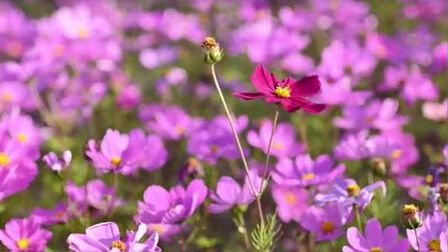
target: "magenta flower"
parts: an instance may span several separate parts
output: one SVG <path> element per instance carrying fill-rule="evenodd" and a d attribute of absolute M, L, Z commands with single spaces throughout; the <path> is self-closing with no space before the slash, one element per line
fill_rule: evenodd
<path fill-rule="evenodd" d="M 343 232 L 344 219 L 337 204 L 333 203 L 328 204 L 323 208 L 312 206 L 304 213 L 302 215 L 299 222 L 302 227 L 312 233 L 316 235 L 316 241 L 335 240 L 344 234 L 344 230 Z"/>
<path fill-rule="evenodd" d="M 447 252 L 448 248 L 447 219 L 443 212 L 436 211 L 436 212 L 426 215 L 423 221 L 423 225 L 416 230 L 417 236 L 415 234 L 414 230 L 407 229 L 407 235 L 409 242 L 413 248 L 413 249 L 421 251 L 428 251 Z M 416 244 L 418 239 L 418 245 Z"/>
<path fill-rule="evenodd" d="M 147 224 L 149 230 L 158 232 L 162 239 L 169 239 L 171 236 L 180 232 L 180 228 L 179 223 L 191 216 L 194 212 L 204 201 L 207 195 L 207 189 L 202 180 L 198 179 L 194 179 L 185 190 L 181 185 L 171 188 L 169 192 L 163 187 L 156 185 L 149 186 L 144 192 L 143 201 L 138 202 L 139 209 L 137 218 L 139 222 Z"/>
<path fill-rule="evenodd" d="M 278 184 L 286 186 L 304 186 L 328 184 L 338 177 L 342 176 L 345 170 L 345 165 L 339 165 L 333 168 L 333 162 L 328 155 L 319 155 L 314 162 L 309 155 L 298 155 L 294 162 L 290 159 L 286 158 L 280 159 L 271 175 L 274 181 Z"/>
<path fill-rule="evenodd" d="M 350 227 L 347 231 L 347 239 L 350 246 L 343 246 L 343 252 L 368 252 L 372 251 L 391 252 L 407 252 L 409 249 L 409 243 L 405 240 L 400 240 L 398 234 L 398 230 L 396 226 L 389 226 L 385 228 L 384 233 L 382 230 L 381 225 L 379 221 L 375 219 L 369 219 L 366 224 L 364 237 L 356 227 Z"/>
<path fill-rule="evenodd" d="M 88 251 L 103 252 L 158 252 L 162 250 L 157 247 L 158 240 L 157 233 L 154 233 L 146 242 L 140 243 L 139 242 L 146 232 L 146 228 L 144 225 L 140 225 L 136 233 L 129 233 L 124 242 L 120 238 L 120 232 L 116 223 L 112 222 L 102 222 L 89 227 L 85 230 L 85 234 L 70 234 L 67 240 L 70 250 L 76 252 L 84 252 Z"/>
<path fill-rule="evenodd" d="M 59 223 L 63 223 L 67 222 L 70 216 L 66 204 L 60 202 L 52 209 L 36 208 L 32 211 L 31 216 L 36 222 L 44 226 L 50 226 Z"/>
<path fill-rule="evenodd" d="M 304 189 L 297 187 L 287 187 L 277 184 L 273 184 L 271 192 L 273 198 L 277 205 L 277 209 L 279 218 L 284 222 L 288 222 L 293 220 L 299 223 L 302 215 L 304 213 L 309 209 L 308 201 L 309 197 L 308 192 Z"/>
<path fill-rule="evenodd" d="M 225 211 L 235 206 L 245 206 L 250 204 L 256 198 L 252 191 L 248 178 L 246 177 L 243 187 L 240 187 L 238 183 L 232 178 L 227 176 L 222 176 L 219 180 L 216 187 L 216 193 L 212 192 L 210 194 L 210 198 L 212 199 L 213 203 L 208 207 L 208 211 L 212 213 L 220 213 Z M 258 194 L 261 184 L 262 178 L 256 174 L 256 173 L 253 169 L 250 175 Z"/>
<path fill-rule="evenodd" d="M 282 80 L 279 80 L 262 65 L 258 65 L 251 77 L 251 80 L 258 92 L 254 93 L 235 93 L 234 95 L 239 98 L 246 100 L 265 98 L 266 103 L 275 103 L 282 106 L 287 111 L 291 113 L 301 109 L 309 113 L 318 113 L 322 111 L 327 107 L 323 104 L 318 104 L 306 99 L 306 98 L 317 94 L 320 89 L 320 83 L 317 76 L 313 76 L 305 77 L 299 80 L 295 80 L 291 78 L 287 78 Z"/>
<path fill-rule="evenodd" d="M 51 232 L 41 228 L 39 224 L 32 219 L 10 219 L 6 224 L 4 230 L 0 230 L 0 240 L 3 244 L 7 248 L 14 252 L 25 251 L 41 252 L 46 248 L 46 244 L 48 243 L 52 236 Z"/>
<path fill-rule="evenodd" d="M 279 123 L 274 134 L 273 140 L 271 148 L 271 154 L 279 158 L 286 157 L 292 157 L 304 152 L 304 146 L 300 144 L 295 141 L 295 131 L 294 127 L 290 124 L 286 123 Z M 247 140 L 249 144 L 255 147 L 261 149 L 265 153 L 267 153 L 270 138 L 272 130 L 272 122 L 268 120 L 263 120 L 258 134 L 254 131 L 249 131 L 247 135 Z"/>
<path fill-rule="evenodd" d="M 54 171 L 59 172 L 60 172 L 69 166 L 71 162 L 72 157 L 72 153 L 69 150 L 62 152 L 61 159 L 53 152 L 48 153 L 42 157 L 42 159 L 48 168 L 49 168 Z"/>

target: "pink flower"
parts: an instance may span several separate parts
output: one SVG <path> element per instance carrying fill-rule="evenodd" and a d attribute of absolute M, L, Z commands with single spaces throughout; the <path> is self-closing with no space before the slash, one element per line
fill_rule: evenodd
<path fill-rule="evenodd" d="M 51 232 L 40 228 L 40 224 L 39 224 L 32 219 L 10 219 L 6 224 L 4 230 L 0 230 L 0 241 L 11 251 L 30 251 L 37 252 L 44 251 L 47 243 L 51 238 L 52 236 Z"/>
<path fill-rule="evenodd" d="M 318 104 L 304 98 L 315 95 L 320 91 L 320 82 L 317 76 L 308 76 L 298 80 L 290 78 L 279 80 L 262 65 L 258 65 L 251 77 L 251 80 L 258 92 L 252 93 L 248 93 L 242 92 L 233 94 L 237 97 L 246 100 L 265 98 L 266 103 L 275 103 L 282 106 L 287 112 L 294 112 L 300 109 L 302 109 L 309 113 L 318 113 L 322 111 L 327 107 L 323 104 Z"/>

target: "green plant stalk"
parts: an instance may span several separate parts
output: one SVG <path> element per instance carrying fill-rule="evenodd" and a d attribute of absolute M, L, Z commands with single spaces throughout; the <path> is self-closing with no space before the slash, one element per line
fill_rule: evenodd
<path fill-rule="evenodd" d="M 257 191 L 251 178 L 250 173 L 245 155 L 239 139 L 237 131 L 236 132 L 234 121 L 226 102 L 223 94 L 220 87 L 215 70 L 215 63 L 210 65 L 211 71 L 215 85 L 222 103 L 233 134 L 242 159 L 244 168 L 249 181 L 250 187 L 256 199 L 259 216 L 261 224 L 264 226 L 264 221 L 263 212 L 259 195 Z"/>
<path fill-rule="evenodd" d="M 358 229 L 361 233 L 363 229 L 362 228 L 362 222 L 360 214 L 359 207 L 358 205 L 354 204 L 353 208 L 354 208 L 355 215 L 358 228 Z"/>
<path fill-rule="evenodd" d="M 279 110 L 276 110 L 273 123 L 272 129 L 268 145 L 266 159 L 265 164 L 265 168 L 264 170 L 260 188 L 259 191 L 259 197 L 261 197 L 263 193 L 264 189 L 263 190 L 265 181 L 266 180 L 269 173 L 269 164 L 271 153 L 272 144 L 274 139 L 274 136 L 275 134 L 278 121 L 279 114 Z"/>

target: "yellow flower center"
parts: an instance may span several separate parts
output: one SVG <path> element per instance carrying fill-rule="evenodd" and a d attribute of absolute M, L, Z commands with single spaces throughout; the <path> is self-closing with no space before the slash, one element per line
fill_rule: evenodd
<path fill-rule="evenodd" d="M 404 205 L 404 206 L 402 210 L 402 214 L 405 216 L 410 217 L 408 216 L 413 216 L 417 213 L 419 209 L 415 205 L 411 204 L 408 204 Z"/>
<path fill-rule="evenodd" d="M 428 249 L 431 251 L 441 252 L 440 243 L 440 241 L 438 240 L 431 240 L 428 244 Z"/>
<path fill-rule="evenodd" d="M 111 250 L 113 248 L 117 248 L 121 251 L 124 252 L 126 249 L 126 244 L 123 242 L 119 240 L 115 241 L 111 243 L 111 248 L 110 246 Z"/>
<path fill-rule="evenodd" d="M 21 55 L 23 53 L 24 49 L 23 45 L 19 42 L 17 42 L 15 41 L 8 44 L 6 50 L 9 55 L 13 57 L 17 57 Z"/>
<path fill-rule="evenodd" d="M 19 240 L 16 243 L 17 247 L 21 250 L 24 250 L 28 249 L 29 245 L 29 240 L 25 238 L 23 238 Z"/>
<path fill-rule="evenodd" d="M 291 193 L 289 193 L 289 192 L 285 194 L 285 199 L 287 203 L 287 204 L 291 205 L 295 204 L 296 200 L 295 196 Z"/>
<path fill-rule="evenodd" d="M 370 251 L 371 252 L 383 252 L 383 249 L 382 249 L 378 247 L 373 247 L 375 248 L 371 248 Z"/>
<path fill-rule="evenodd" d="M 63 46 L 60 44 L 56 45 L 53 49 L 53 54 L 56 56 L 62 56 L 64 52 L 64 46 Z"/>
<path fill-rule="evenodd" d="M 321 228 L 322 232 L 326 234 L 333 232 L 333 231 L 335 227 L 335 226 L 332 222 L 328 222 L 326 221 L 322 223 Z"/>
<path fill-rule="evenodd" d="M 179 135 L 181 135 L 185 133 L 185 128 L 179 125 L 175 127 L 175 132 Z"/>
<path fill-rule="evenodd" d="M 289 86 L 281 87 L 282 86 L 277 86 L 275 89 L 274 93 L 277 97 L 284 98 L 289 98 L 291 94 L 291 90 Z"/>
<path fill-rule="evenodd" d="M 160 234 L 163 233 L 164 230 L 162 225 L 158 224 L 153 225 L 151 226 L 152 230 Z"/>
<path fill-rule="evenodd" d="M 401 149 L 397 149 L 397 150 L 392 151 L 391 156 L 391 158 L 396 159 L 400 158 L 402 154 L 402 150 Z"/>
<path fill-rule="evenodd" d="M 10 161 L 10 160 L 7 154 L 6 154 L 2 152 L 0 152 L 0 166 L 5 166 L 9 165 Z"/>
<path fill-rule="evenodd" d="M 217 145 L 213 145 L 210 147 L 210 151 L 215 154 L 218 152 L 219 148 Z"/>
<path fill-rule="evenodd" d="M 356 184 L 350 184 L 352 185 L 348 185 L 346 189 L 347 192 L 350 197 L 358 196 L 360 192 L 360 187 Z"/>
<path fill-rule="evenodd" d="M 432 175 L 430 174 L 429 174 L 425 177 L 425 181 L 427 184 L 431 184 L 432 183 L 434 179 Z"/>
<path fill-rule="evenodd" d="M 277 142 L 275 143 L 274 143 L 272 147 L 277 150 L 281 150 L 283 148 L 282 144 L 281 144 Z"/>
<path fill-rule="evenodd" d="M 1 95 L 1 99 L 4 103 L 8 103 L 12 101 L 13 97 L 10 93 L 4 93 Z"/>
<path fill-rule="evenodd" d="M 112 159 L 111 157 L 110 163 L 115 166 L 119 166 L 120 165 L 122 160 L 121 159 L 120 157 L 113 157 Z"/>
<path fill-rule="evenodd" d="M 17 140 L 21 143 L 26 143 L 28 138 L 26 134 L 22 133 L 21 133 L 17 135 Z"/>
<path fill-rule="evenodd" d="M 306 173 L 308 174 L 304 174 L 302 177 L 303 180 L 311 180 L 315 177 L 313 173 Z"/>
<path fill-rule="evenodd" d="M 83 39 L 88 38 L 89 34 L 87 28 L 83 26 L 82 26 L 78 28 L 77 33 L 78 37 Z"/>

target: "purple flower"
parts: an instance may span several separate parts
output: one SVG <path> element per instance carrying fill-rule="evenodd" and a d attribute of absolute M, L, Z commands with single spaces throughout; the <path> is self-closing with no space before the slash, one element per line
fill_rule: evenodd
<path fill-rule="evenodd" d="M 343 235 L 344 231 L 343 232 L 344 219 L 341 214 L 339 207 L 334 203 L 330 204 L 327 204 L 324 208 L 320 208 L 315 206 L 310 207 L 306 212 L 302 214 L 299 222 L 302 227 L 308 231 L 316 235 L 316 241 L 335 240 L 339 237 Z"/>
<path fill-rule="evenodd" d="M 60 202 L 52 209 L 35 208 L 32 212 L 31 217 L 32 218 L 38 223 L 44 226 L 51 226 L 58 223 L 63 223 L 67 222 L 70 216 L 69 215 L 66 204 Z"/>
<path fill-rule="evenodd" d="M 271 150 L 271 154 L 279 158 L 286 157 L 292 157 L 298 155 L 299 153 L 303 153 L 304 149 L 303 145 L 295 142 L 295 130 L 293 126 L 287 123 L 278 123 L 273 139 Z M 258 134 L 254 131 L 249 131 L 247 135 L 247 140 L 249 144 L 255 147 L 261 149 L 265 153 L 267 153 L 270 138 L 272 130 L 272 122 L 268 120 L 263 120 Z"/>
<path fill-rule="evenodd" d="M 202 124 L 200 120 L 193 118 L 186 114 L 184 110 L 179 107 L 172 106 L 154 105 L 147 105 L 140 109 L 139 117 L 145 124 L 147 129 L 153 131 L 158 135 L 162 137 L 167 139 L 178 140 L 190 135 L 198 129 Z"/>
<path fill-rule="evenodd" d="M 14 81 L 0 81 L 0 111 L 4 112 L 5 111 L 9 111 L 13 109 L 11 108 L 17 107 L 27 109 L 33 109 L 34 105 L 33 99 L 30 98 L 29 92 L 26 86 L 22 83 Z"/>
<path fill-rule="evenodd" d="M 194 155 L 199 159 L 214 165 L 220 157 L 232 160 L 238 159 L 240 158 L 240 154 L 238 150 L 227 119 L 223 116 L 218 116 L 206 124 L 199 130 L 191 136 L 188 140 L 187 152 Z M 235 126 L 238 133 L 242 131 L 247 125 L 249 119 L 245 116 L 241 116 L 235 119 Z"/>
<path fill-rule="evenodd" d="M 295 159 L 295 163 L 290 159 L 286 158 L 280 159 L 276 166 L 276 168 L 271 174 L 272 178 L 277 184 L 287 186 L 302 186 L 319 185 L 331 183 L 335 179 L 343 174 L 345 170 L 345 165 L 339 165 L 333 168 L 333 162 L 328 155 L 319 155 L 314 162 L 309 155 L 300 155 Z"/>
<path fill-rule="evenodd" d="M 385 99 L 383 102 L 376 100 L 365 106 L 348 106 L 343 108 L 343 117 L 338 117 L 334 119 L 334 123 L 337 127 L 349 130 L 357 131 L 367 129 L 374 129 L 385 130 L 398 129 L 406 123 L 407 121 L 406 117 L 397 115 L 398 109 L 398 102 L 392 99 Z"/>
<path fill-rule="evenodd" d="M 72 153 L 68 150 L 63 152 L 61 156 L 62 157 L 61 159 L 53 152 L 48 153 L 42 157 L 42 159 L 48 168 L 49 168 L 54 171 L 59 172 L 60 172 L 69 166 L 71 162 L 72 158 Z"/>
<path fill-rule="evenodd" d="M 146 68 L 151 69 L 163 66 L 171 63 L 177 59 L 178 55 L 178 51 L 175 47 L 171 47 L 165 46 L 166 47 L 162 47 L 155 49 L 150 48 L 142 50 L 139 56 L 140 63 Z"/>
<path fill-rule="evenodd" d="M 343 246 L 343 252 L 367 252 L 371 251 L 386 252 L 406 252 L 410 249 L 407 240 L 400 240 L 398 234 L 398 230 L 396 226 L 389 226 L 385 228 L 384 233 L 382 230 L 381 225 L 379 221 L 375 219 L 369 219 L 366 224 L 364 236 L 360 232 L 356 227 L 350 227 L 347 231 L 347 239 L 350 246 Z"/>
<path fill-rule="evenodd" d="M 196 179 L 190 183 L 186 189 L 179 185 L 172 188 L 168 191 L 164 188 L 157 185 L 150 186 L 144 191 L 143 201 L 138 202 L 138 221 L 147 224 L 149 230 L 158 232 L 162 239 L 169 239 L 171 236 L 180 232 L 180 227 L 178 223 L 190 217 L 194 212 L 204 201 L 207 195 L 207 189 L 202 180 Z"/>
<path fill-rule="evenodd" d="M 322 84 L 321 87 L 321 91 L 316 97 L 316 99 L 327 104 L 338 105 L 360 105 L 364 104 L 367 99 L 373 94 L 369 91 L 354 91 L 352 86 L 353 86 L 351 78 L 347 77 L 344 77 L 337 80 L 334 80 L 322 78 L 320 79 Z"/>
<path fill-rule="evenodd" d="M 442 103 L 430 102 L 425 102 L 422 107 L 422 111 L 424 116 L 429 119 L 431 120 L 438 121 L 445 121 L 447 120 L 448 110 L 448 99 L 445 99 Z"/>
<path fill-rule="evenodd" d="M 121 88 L 120 92 L 117 97 L 117 104 L 123 108 L 127 110 L 129 110 L 136 107 L 140 102 L 141 96 L 139 87 L 140 86 L 128 84 Z"/>
<path fill-rule="evenodd" d="M 308 192 L 304 189 L 297 187 L 288 187 L 277 184 L 272 185 L 272 196 L 277 205 L 277 209 L 279 218 L 284 222 L 289 222 L 293 220 L 299 223 L 301 217 L 303 213 L 307 212 L 309 208 L 308 201 L 309 197 Z"/>
<path fill-rule="evenodd" d="M 423 221 L 423 225 L 416 229 L 417 237 L 414 230 L 407 229 L 407 235 L 409 242 L 413 248 L 413 249 L 421 251 L 435 251 L 446 252 L 448 251 L 448 247 L 447 243 L 448 239 L 447 228 L 447 220 L 445 214 L 442 212 L 437 211 L 426 215 Z"/>
<path fill-rule="evenodd" d="M 14 252 L 23 251 L 28 251 L 39 252 L 44 251 L 46 245 L 52 236 L 51 232 L 41 229 L 40 225 L 32 219 L 10 219 L 6 224 L 4 230 L 0 230 L 0 240 L 3 244 L 7 248 Z"/>
<path fill-rule="evenodd" d="M 1 120 L 0 125 L 4 126 L 6 131 L 10 137 L 18 142 L 22 145 L 27 148 L 39 147 L 41 145 L 43 136 L 39 128 L 36 127 L 31 117 L 29 116 L 20 114 L 20 112 L 14 110 L 8 115 L 4 115 Z"/>
<path fill-rule="evenodd" d="M 255 195 L 253 193 L 252 188 L 247 177 L 246 178 L 243 187 L 240 187 L 238 183 L 232 178 L 227 176 L 222 176 L 219 180 L 216 187 L 216 193 L 212 192 L 210 194 L 210 198 L 212 199 L 213 203 L 209 206 L 208 211 L 212 213 L 220 213 L 226 211 L 231 208 L 235 206 L 245 206 L 250 204 L 255 199 Z M 253 169 L 250 174 L 253 183 L 257 194 L 260 189 L 262 178 L 256 174 L 256 173 Z"/>
<path fill-rule="evenodd" d="M 146 242 L 142 243 L 138 242 L 146 232 L 146 226 L 139 226 L 138 230 L 135 234 L 129 233 L 126 241 L 122 241 L 120 238 L 120 232 L 116 223 L 112 222 L 102 222 L 89 227 L 85 230 L 85 234 L 70 234 L 67 240 L 70 250 L 76 252 L 94 251 L 103 252 L 158 252 L 162 250 L 157 247 L 158 240 L 156 232 Z"/>
<path fill-rule="evenodd" d="M 401 95 L 405 100 L 408 104 L 412 105 L 418 100 L 432 100 L 436 99 L 438 94 L 438 90 L 430 78 L 422 74 L 419 68 L 415 67 L 409 70 L 404 66 L 396 67 L 391 66 L 385 69 L 385 78 L 384 82 L 380 86 L 380 90 L 399 90 Z"/>
<path fill-rule="evenodd" d="M 384 196 L 386 193 L 386 186 L 383 181 L 379 181 L 372 184 L 363 188 L 359 187 L 355 180 L 351 179 L 341 179 L 336 179 L 329 191 L 325 193 L 318 193 L 315 197 L 315 202 L 319 205 L 323 205 L 329 202 L 338 202 L 342 207 L 346 207 L 350 209 L 355 205 L 356 205 L 363 209 L 370 203 L 374 195 L 374 191 L 377 189 L 381 189 Z"/>
<path fill-rule="evenodd" d="M 290 78 L 279 80 L 262 65 L 258 65 L 251 77 L 251 80 L 257 90 L 255 93 L 246 93 L 242 92 L 233 94 L 240 99 L 248 100 L 264 98 L 267 103 L 275 103 L 282 106 L 286 111 L 291 113 L 301 109 L 309 113 L 320 113 L 327 107 L 323 104 L 318 104 L 306 99 L 306 98 L 317 94 L 320 89 L 320 83 L 317 76 L 308 76 L 298 80 Z"/>

